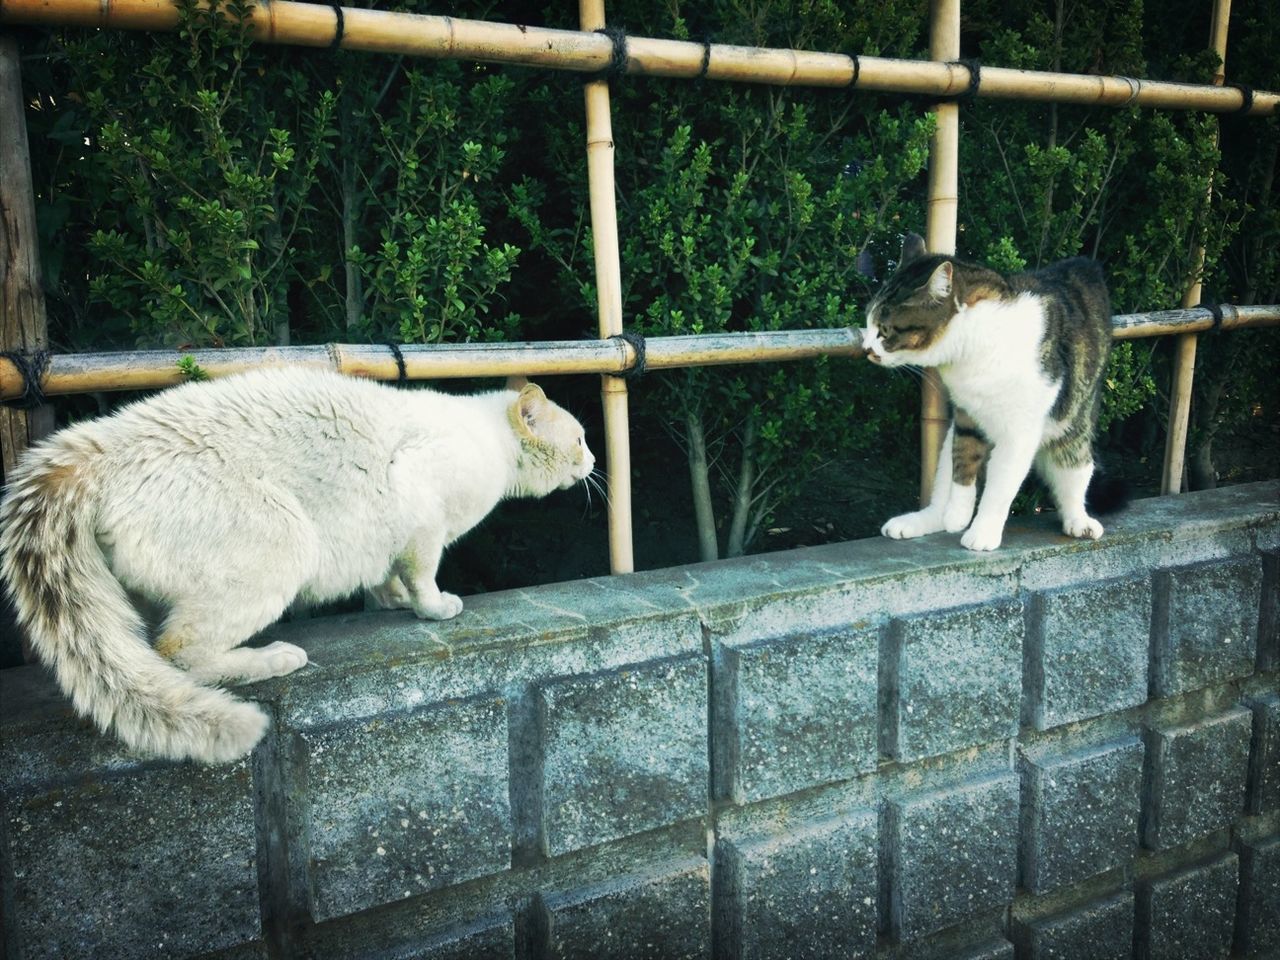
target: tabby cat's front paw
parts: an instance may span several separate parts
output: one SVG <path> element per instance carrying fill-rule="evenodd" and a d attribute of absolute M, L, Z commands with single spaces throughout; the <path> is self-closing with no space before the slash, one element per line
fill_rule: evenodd
<path fill-rule="evenodd" d="M 1066 535 L 1077 538 L 1098 540 L 1103 535 L 1103 528 L 1099 521 L 1086 515 L 1080 517 L 1063 520 L 1063 530 Z"/>
<path fill-rule="evenodd" d="M 462 600 L 457 596 L 451 593 L 441 592 L 437 599 L 429 601 L 418 601 L 414 607 L 415 614 L 419 619 L 446 620 L 455 617 L 461 613 L 463 608 Z"/>
<path fill-rule="evenodd" d="M 991 551 L 997 549 L 1002 542 L 1003 525 L 987 525 L 975 520 L 960 538 L 960 543 L 964 548 L 976 551 Z"/>
<path fill-rule="evenodd" d="M 916 512 L 900 515 L 889 520 L 881 528 L 882 535 L 893 539 L 905 539 L 914 538 L 938 532 L 943 529 L 941 512 L 927 508 Z"/>

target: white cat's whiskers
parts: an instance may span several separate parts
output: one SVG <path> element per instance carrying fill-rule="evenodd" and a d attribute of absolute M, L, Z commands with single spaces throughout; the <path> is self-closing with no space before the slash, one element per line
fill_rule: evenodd
<path fill-rule="evenodd" d="M 606 508 L 610 505 L 610 499 L 607 475 L 598 469 L 593 469 L 591 473 L 584 477 L 584 483 L 587 493 L 588 507 L 591 508 L 591 491 L 594 487 Z"/>

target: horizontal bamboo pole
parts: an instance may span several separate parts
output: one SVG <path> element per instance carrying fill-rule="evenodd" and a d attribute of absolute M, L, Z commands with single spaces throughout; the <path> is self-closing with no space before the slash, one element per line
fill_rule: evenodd
<path fill-rule="evenodd" d="M 597 72 L 611 65 L 613 46 L 609 37 L 592 33 L 436 16 L 344 7 L 341 48 L 447 59 L 473 60 L 583 72 Z M 1079 75 L 982 66 L 978 97 L 1211 112 L 1233 112 L 1245 105 L 1245 93 L 1231 87 L 1146 80 L 1120 76 Z M 708 79 L 797 86 L 848 87 L 855 76 L 855 59 L 842 54 L 712 44 L 705 75 Z M 59 25 L 166 31 L 177 27 L 178 12 L 168 0 L 0 0 L 0 24 Z M 957 64 L 865 56 L 857 59 L 857 90 L 943 96 L 962 94 L 969 88 L 970 68 Z M 263 42 L 318 47 L 328 47 L 337 35 L 338 19 L 332 6 L 283 0 L 260 1 L 250 14 L 254 31 Z M 627 74 L 680 78 L 701 77 L 706 48 L 700 43 L 634 36 L 627 38 Z M 1271 116 L 1280 104 L 1280 92 L 1254 91 L 1249 116 Z"/>
<path fill-rule="evenodd" d="M 1120 340 L 1208 331 L 1214 327 L 1213 312 L 1206 308 L 1195 307 L 1141 314 L 1119 315 L 1112 316 L 1113 338 Z M 1280 305 L 1238 306 L 1223 303 L 1220 308 L 1223 317 L 1221 328 L 1225 330 L 1248 327 L 1280 325 Z"/>
<path fill-rule="evenodd" d="M 213 378 L 260 367 L 289 365 L 325 369 L 380 380 L 396 380 L 399 372 L 393 355 L 387 346 L 332 344 L 313 346 L 65 354 L 52 356 L 41 386 L 47 395 L 153 389 L 185 381 L 176 363 L 182 356 L 190 356 Z M 624 374 L 636 366 L 635 348 L 621 339 L 513 343 L 401 345 L 408 380 L 580 374 Z M 855 358 L 863 356 L 859 328 L 825 328 L 796 331 L 728 333 L 647 338 L 645 370 L 653 371 L 688 367 L 801 360 L 827 355 Z M 1212 313 L 1205 307 L 1112 317 L 1115 339 L 1127 339 L 1210 330 L 1213 325 Z M 1280 325 L 1280 306 L 1222 306 L 1224 329 Z M 0 399 L 11 399 L 23 393 L 21 375 L 11 361 L 0 359 Z"/>

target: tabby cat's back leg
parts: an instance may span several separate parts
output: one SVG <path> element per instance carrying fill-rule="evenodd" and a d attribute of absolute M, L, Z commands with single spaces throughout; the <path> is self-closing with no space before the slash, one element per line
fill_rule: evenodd
<path fill-rule="evenodd" d="M 977 479 L 990 451 L 990 444 L 981 433 L 975 421 L 958 408 L 955 413 L 952 465 L 952 484 L 943 517 L 943 525 L 946 532 L 955 533 L 964 530 L 972 520 L 977 498 Z"/>
<path fill-rule="evenodd" d="M 1094 463 L 1089 450 L 1063 450 L 1052 447 L 1041 451 L 1036 460 L 1037 469 L 1049 488 L 1060 513 L 1063 532 L 1068 536 L 1085 539 L 1099 539 L 1103 533 L 1102 523 L 1087 514 L 1085 497 L 1094 472 Z"/>
<path fill-rule="evenodd" d="M 990 551 L 998 548 L 1002 542 L 1003 532 L 1013 500 L 1031 468 L 1036 451 L 1035 432 L 1025 429 L 1012 429 L 1007 436 L 995 438 L 988 463 L 986 481 L 974 519 L 961 537 L 961 546 L 974 551 Z"/>
<path fill-rule="evenodd" d="M 891 518 L 881 528 L 882 535 L 894 539 L 910 539 L 942 531 L 944 527 L 944 519 L 952 486 L 953 447 L 955 427 L 954 421 L 946 434 L 939 457 L 929 504 L 923 509 Z"/>

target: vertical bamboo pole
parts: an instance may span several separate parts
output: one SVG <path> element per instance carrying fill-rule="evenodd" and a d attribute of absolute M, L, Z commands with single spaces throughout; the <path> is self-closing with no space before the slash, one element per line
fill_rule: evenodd
<path fill-rule="evenodd" d="M 14 37 L 0 34 L 0 351 L 31 351 L 48 347 L 46 312 L 40 273 L 34 194 L 23 106 L 18 45 Z M 31 443 L 52 432 L 54 424 L 53 406 L 45 405 L 28 411 L 0 407 L 0 469 L 7 480 L 19 456 Z M 7 601 L 0 615 L 4 635 L 11 638 L 18 636 Z M 30 663 L 34 657 L 24 637 L 19 642 L 23 659 Z"/>
<path fill-rule="evenodd" d="M 1197 345 L 1197 333 L 1179 335 L 1175 343 L 1170 399 L 1169 422 L 1161 485 L 1162 495 L 1181 493 L 1189 425 Z M 1225 78 L 1225 60 L 1230 0 L 1215 0 L 1210 33 L 1210 46 L 1217 53 L 1220 64 L 1212 80 L 1215 85 L 1223 85 Z M 1182 300 L 1182 307 L 1187 308 L 1200 304 L 1202 293 L 1201 278 L 1206 250 L 1201 245 L 1194 253 L 1191 281 Z M 1217 144 L 1216 129 L 1214 139 Z"/>
<path fill-rule="evenodd" d="M 40 276 L 39 251 L 28 143 L 24 117 L 17 41 L 11 36 L 0 35 L 0 349 L 10 351 L 44 349 L 48 344 L 44 297 Z M 4 477 L 8 476 L 17 458 L 30 443 L 53 431 L 53 410 L 48 405 L 29 411 L 0 408 L 0 453 Z"/>
<path fill-rule="evenodd" d="M 935 105 L 936 125 L 930 151 L 926 232 L 926 247 L 933 253 L 954 254 L 957 247 L 959 106 L 953 102 Z M 945 395 L 936 371 L 928 370 L 922 384 L 920 497 L 922 505 L 930 500 L 935 471 L 947 424 Z M 931 0 L 930 58 L 934 60 L 951 61 L 960 57 L 960 0 Z"/>
<path fill-rule="evenodd" d="M 619 249 L 614 182 L 614 146 L 611 127 L 609 84 L 602 79 L 584 84 L 589 191 L 598 305 L 598 320 L 601 339 L 623 333 Z M 626 381 L 620 377 L 605 375 L 602 379 L 602 399 L 606 440 L 606 460 L 609 484 L 609 518 L 610 564 L 612 573 L 630 573 L 634 568 L 631 516 L 631 481 L 628 412 L 628 393 Z M 581 30 L 592 31 L 605 27 L 604 0 L 579 0 Z"/>

